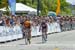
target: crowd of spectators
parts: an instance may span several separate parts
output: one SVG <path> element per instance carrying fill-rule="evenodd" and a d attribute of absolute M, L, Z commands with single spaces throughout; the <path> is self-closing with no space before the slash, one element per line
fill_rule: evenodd
<path fill-rule="evenodd" d="M 12 27 L 16 25 L 22 26 L 25 20 L 27 20 L 27 19 L 31 21 L 31 26 L 36 26 L 40 25 L 41 21 L 44 20 L 45 20 L 45 22 L 50 24 L 51 23 L 55 22 L 59 23 L 62 31 L 68 30 L 75 29 L 75 17 L 69 16 L 57 16 L 55 19 L 51 16 L 33 16 L 35 17 L 27 16 L 3 16 L 1 17 L 0 18 L 0 26 L 3 26 Z"/>

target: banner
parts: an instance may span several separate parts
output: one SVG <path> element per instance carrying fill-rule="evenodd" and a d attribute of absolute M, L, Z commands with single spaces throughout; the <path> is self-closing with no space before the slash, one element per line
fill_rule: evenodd
<path fill-rule="evenodd" d="M 8 0 L 9 5 L 11 14 L 14 15 L 15 15 L 16 7 L 16 0 Z"/>
<path fill-rule="evenodd" d="M 23 36 L 22 28 L 20 26 L 8 27 L 4 26 L 0 26 L 1 30 L 0 28 L 0 42 L 11 40 L 22 38 Z M 48 35 L 50 33 L 58 32 L 62 32 L 61 31 L 59 23 L 55 22 L 53 23 L 46 24 L 48 25 L 48 33 L 47 31 Z M 40 25 L 36 26 L 32 26 L 31 29 L 31 36 L 35 36 L 42 35 L 42 32 L 41 31 L 39 32 Z"/>
<path fill-rule="evenodd" d="M 56 14 L 58 15 L 60 12 L 60 0 L 57 0 L 57 5 Z"/>
<path fill-rule="evenodd" d="M 1 30 L 0 28 L 0 42 L 3 42 L 11 40 L 18 39 L 23 37 L 21 27 L 20 26 L 8 27 L 4 26 L 0 26 Z"/>

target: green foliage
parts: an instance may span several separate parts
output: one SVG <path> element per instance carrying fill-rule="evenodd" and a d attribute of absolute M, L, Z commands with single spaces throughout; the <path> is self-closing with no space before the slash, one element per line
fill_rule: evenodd
<path fill-rule="evenodd" d="M 50 11 L 52 11 L 56 12 L 57 4 L 57 0 L 40 0 L 40 4 L 39 2 L 40 6 L 40 10 L 42 15 L 48 15 L 46 14 Z M 67 8 L 71 5 L 65 1 L 67 0 L 60 0 L 61 2 L 61 8 L 60 6 L 61 10 L 61 15 L 63 11 L 64 12 L 68 14 L 72 13 L 71 12 L 71 8 Z M 36 9 L 37 9 L 37 0 L 16 0 L 16 1 L 27 5 Z M 1 8 L 9 6 L 8 5 L 7 0 L 0 0 L 0 4 L 1 2 L 0 7 Z"/>
<path fill-rule="evenodd" d="M 48 15 L 46 14 L 50 11 L 52 11 L 56 12 L 57 4 L 57 0 L 40 0 L 40 4 L 39 2 L 40 6 L 40 10 L 42 15 Z M 70 14 L 71 13 L 71 9 L 67 7 L 70 5 L 70 4 L 65 1 L 67 0 L 60 0 L 61 2 L 61 8 L 60 6 L 61 10 L 61 15 L 63 11 L 64 12 Z M 21 2 L 27 5 L 37 9 L 37 0 L 18 0 L 16 1 Z"/>
<path fill-rule="evenodd" d="M 69 6 L 71 5 L 69 3 L 65 2 L 67 0 L 61 0 L 61 8 L 60 6 L 61 10 L 61 13 L 64 12 L 67 14 L 71 14 L 71 8 Z"/>
<path fill-rule="evenodd" d="M 7 7 L 8 5 L 7 0 L 0 0 L 0 8 Z"/>

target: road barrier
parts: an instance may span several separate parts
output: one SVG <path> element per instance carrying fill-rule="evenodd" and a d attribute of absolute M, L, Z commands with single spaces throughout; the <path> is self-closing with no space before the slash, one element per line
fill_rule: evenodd
<path fill-rule="evenodd" d="M 0 26 L 0 42 L 2 42 L 16 39 L 23 38 L 22 28 L 20 26 L 8 27 L 4 26 Z M 54 22 L 54 23 L 47 24 L 48 26 L 48 32 L 47 33 L 60 32 L 61 32 L 60 25 L 58 23 Z M 31 31 L 31 35 L 33 36 L 42 35 L 41 31 L 40 33 L 39 31 L 39 27 L 41 26 L 35 26 L 37 27 L 32 26 Z"/>
<path fill-rule="evenodd" d="M 12 40 L 20 38 L 24 37 L 22 36 L 22 32 L 20 26 L 9 27 L 1 26 L 0 27 L 0 42 L 2 42 Z"/>

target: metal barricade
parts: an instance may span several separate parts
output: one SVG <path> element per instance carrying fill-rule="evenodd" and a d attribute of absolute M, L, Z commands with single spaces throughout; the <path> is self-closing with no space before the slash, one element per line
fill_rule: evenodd
<path fill-rule="evenodd" d="M 67 31 L 74 30 L 75 28 L 75 21 L 69 22 L 71 21 L 64 21 L 63 24 L 64 22 L 62 29 L 63 31 Z"/>

